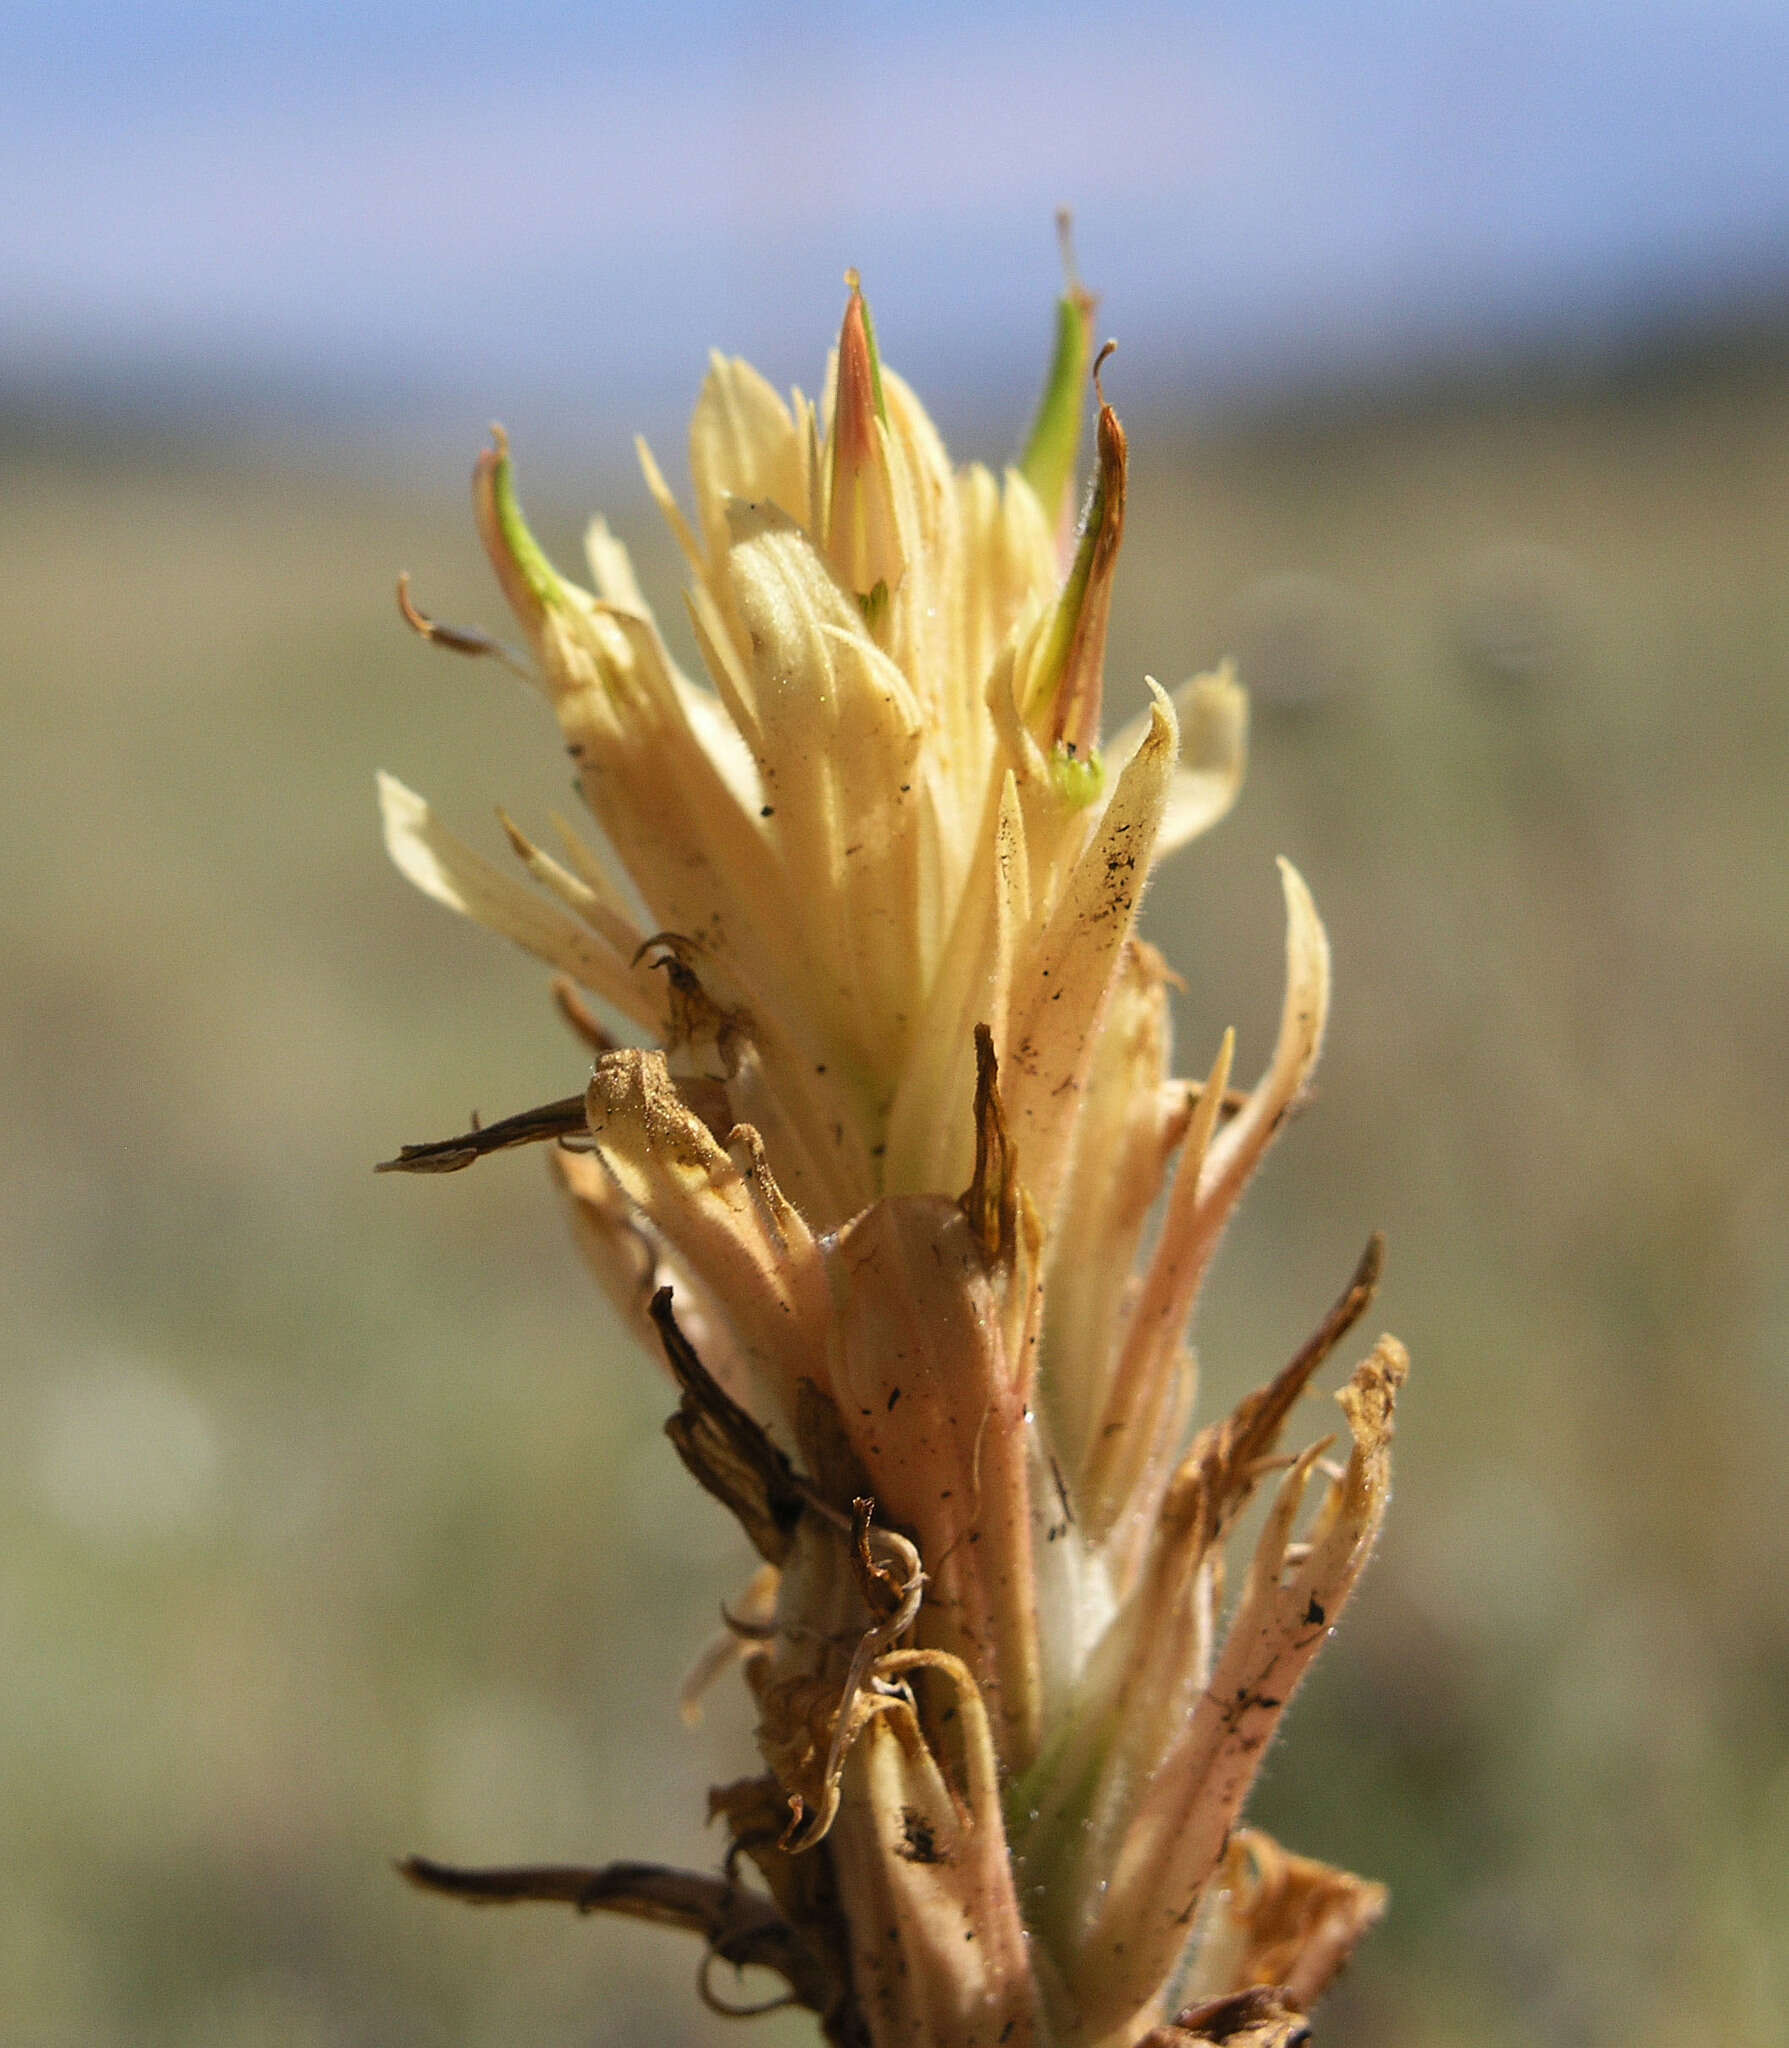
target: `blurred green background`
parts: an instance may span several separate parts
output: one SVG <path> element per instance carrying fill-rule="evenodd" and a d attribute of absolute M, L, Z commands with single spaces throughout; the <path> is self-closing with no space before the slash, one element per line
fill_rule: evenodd
<path fill-rule="evenodd" d="M 382 860 L 370 778 L 388 766 L 494 851 L 493 802 L 536 824 L 566 793 L 543 710 L 502 674 L 425 650 L 395 618 L 395 571 L 442 617 L 500 623 L 453 464 L 417 461 L 383 484 L 315 457 L 10 418 L 0 436 L 0 641 L 6 646 L 0 1224 L 11 1332 L 0 1512 L 1 2039 L 38 2048 L 429 2048 L 740 2039 L 693 2001 L 694 1952 L 671 1935 L 542 1910 L 474 1914 L 408 1892 L 390 1858 L 713 1861 L 703 1791 L 749 1765 L 747 1716 L 725 1687 L 697 1732 L 678 1726 L 674 1688 L 750 1559 L 661 1439 L 665 1385 L 613 1337 L 532 1154 L 438 1181 L 373 1178 L 394 1147 L 573 1090 L 584 1072 L 530 961 L 414 897 Z M 1252 1067 L 1269 1047 L 1282 953 L 1273 853 L 1297 860 L 1331 926 L 1338 1000 L 1317 1103 L 1290 1131 L 1226 1247 L 1199 1319 L 1208 1415 L 1280 1364 L 1336 1292 L 1371 1226 L 1390 1234 L 1390 1277 L 1374 1317 L 1413 1350 L 1391 1525 L 1359 1601 L 1271 1757 L 1253 1815 L 1293 1844 L 1389 1881 L 1394 1908 L 1323 2015 L 1335 2048 L 1512 2048 L 1523 2042 L 1768 2048 L 1789 2011 L 1789 1509 L 1784 1067 L 1789 928 L 1789 346 L 1765 331 L 1584 375 L 1442 383 L 1206 420 L 1133 416 L 1134 496 L 1109 684 L 1114 711 L 1233 650 L 1257 699 L 1253 767 L 1240 811 L 1157 882 L 1146 926 L 1184 972 L 1182 1059 L 1198 1069 L 1227 1021 Z M 637 480 L 594 486 L 674 618 L 673 569 Z M 570 559 L 586 501 L 534 492 L 536 525 Z M 1001 455 L 1019 420 L 957 434 L 957 454 Z M 788 2018 L 758 2023 L 768 2044 L 809 2038 Z"/>

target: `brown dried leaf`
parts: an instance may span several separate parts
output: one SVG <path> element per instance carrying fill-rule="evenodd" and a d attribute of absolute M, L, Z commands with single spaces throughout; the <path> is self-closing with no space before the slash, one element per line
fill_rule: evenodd
<path fill-rule="evenodd" d="M 731 1879 L 640 1863 L 613 1863 L 602 1867 L 540 1866 L 468 1870 L 413 1855 L 398 1866 L 402 1874 L 418 1887 L 479 1905 L 539 1902 L 568 1904 L 581 1913 L 604 1911 L 702 1935 L 711 1955 L 739 1967 L 764 1967 L 784 1977 L 794 2003 L 825 2012 L 835 1996 L 832 1974 L 771 1900 L 746 1890 Z"/>
<path fill-rule="evenodd" d="M 554 1141 L 589 1133 L 584 1096 L 579 1094 L 498 1120 L 491 1124 L 476 1124 L 465 1133 L 443 1140 L 404 1145 L 394 1158 L 377 1163 L 376 1172 L 442 1173 L 463 1170 L 490 1153 L 530 1144 Z"/>
<path fill-rule="evenodd" d="M 1265 1985 L 1283 1986 L 1296 2004 L 1309 2009 L 1349 1960 L 1357 1945 L 1385 1913 L 1388 1897 L 1385 1886 L 1286 1850 L 1261 1830 L 1248 1829 L 1236 1835 L 1214 1882 L 1214 1899 L 1204 1927 L 1190 1991 L 1210 1997 Z"/>
<path fill-rule="evenodd" d="M 1281 1986 L 1247 1990 L 1185 2008 L 1169 2024 L 1153 2029 L 1142 2038 L 1137 2048 L 1300 2048 L 1312 2038 L 1306 2018 Z"/>
<path fill-rule="evenodd" d="M 781 1565 L 788 1555 L 790 1539 L 806 1503 L 789 1462 L 748 1413 L 711 1376 L 675 1321 L 670 1287 L 662 1287 L 652 1298 L 651 1313 L 683 1397 L 679 1410 L 666 1424 L 666 1432 L 684 1463 L 702 1487 L 731 1510 L 763 1557 L 773 1565 Z"/>

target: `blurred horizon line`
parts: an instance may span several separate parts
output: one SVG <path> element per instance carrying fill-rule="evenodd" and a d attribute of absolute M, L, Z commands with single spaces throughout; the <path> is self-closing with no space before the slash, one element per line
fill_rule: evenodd
<path fill-rule="evenodd" d="M 1752 0 L 1450 0 L 1446 6 L 1151 0 L 1104 12 L 1002 1 L 967 18 L 932 1 L 862 20 L 798 0 L 685 0 L 591 11 L 572 0 L 396 0 L 376 11 L 305 0 L 273 13 L 205 0 L 18 0 L 0 29 L 1 385 L 61 404 L 169 408 L 188 424 L 427 444 L 500 414 L 533 465 L 618 466 L 633 428 L 679 435 L 710 344 L 746 355 L 776 384 L 816 385 L 842 309 L 845 264 L 861 269 L 888 359 L 922 389 L 954 441 L 998 418 L 1020 433 L 1040 382 L 1061 271 L 1050 220 L 1071 205 L 1085 274 L 1122 349 L 1107 384 L 1122 406 L 1208 415 L 1280 404 L 1289 394 L 1618 352 L 1649 332 L 1789 299 L 1789 157 L 1780 143 L 1789 11 Z"/>
<path fill-rule="evenodd" d="M 602 406 L 573 380 L 520 357 L 503 374 L 441 369 L 425 377 L 394 363 L 277 360 L 259 352 L 162 348 L 127 362 L 119 350 L 0 352 L 0 453 L 112 443 L 125 453 L 199 456 L 257 451 L 351 470 L 464 455 L 500 413 L 539 485 L 551 490 L 578 475 L 633 468 L 632 435 L 642 430 L 680 465 L 681 438 L 706 362 L 699 348 L 628 383 L 611 373 Z M 1240 348 L 1177 364 L 1164 350 L 1121 352 L 1120 408 L 1134 421 L 1221 434 L 1288 422 L 1478 406 L 1518 394 L 1534 402 L 1685 377 L 1789 372 L 1789 256 L 1776 276 L 1749 269 L 1661 292 L 1549 320 L 1485 319 L 1460 331 L 1416 331 L 1382 347 L 1300 349 L 1291 337 L 1276 358 Z M 1035 360 L 1019 366 L 987 352 L 946 354 L 939 336 L 895 361 L 920 386 L 956 454 L 1001 460 L 1000 451 L 954 445 L 1002 418 L 1016 448 L 1041 371 L 1045 334 L 1037 320 Z"/>

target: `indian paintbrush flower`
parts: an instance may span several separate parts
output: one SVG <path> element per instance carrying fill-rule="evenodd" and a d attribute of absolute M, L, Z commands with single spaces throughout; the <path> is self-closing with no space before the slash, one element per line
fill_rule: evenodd
<path fill-rule="evenodd" d="M 1309 1345 L 1229 1418 L 1191 1434 L 1190 1315 L 1224 1223 L 1313 1071 L 1329 1001 L 1328 945 L 1304 883 L 1285 862 L 1287 984 L 1277 1045 L 1252 1087 L 1234 1087 L 1229 1034 L 1195 1082 L 1172 1076 L 1168 966 L 1135 928 L 1151 870 L 1228 810 L 1243 772 L 1245 699 L 1227 671 L 1166 691 L 1102 746 L 1105 634 L 1125 515 L 1126 438 L 1101 396 L 1093 488 L 1078 533 L 1069 526 L 1093 303 L 1071 288 L 1036 429 L 1016 468 L 953 470 L 926 413 L 882 360 L 855 276 L 823 403 L 782 398 L 746 363 L 715 356 L 693 418 L 687 518 L 642 443 L 644 476 L 689 564 L 688 616 L 706 679 L 678 669 L 613 534 L 590 527 L 588 590 L 557 572 L 525 527 L 502 434 L 475 472 L 478 526 L 572 756 L 596 831 L 549 852 L 504 820 L 521 874 L 477 856 L 398 782 L 381 780 L 387 844 L 410 879 L 553 965 L 562 1007 L 595 1059 L 585 1092 L 390 1162 L 432 1171 L 543 1138 L 597 1278 L 676 1383 L 670 1438 L 697 1481 L 735 1513 L 764 1562 L 700 1676 L 739 1665 L 757 1701 L 762 1771 L 712 1793 L 732 1846 L 716 1877 L 641 1865 L 468 1873 L 413 1860 L 417 1880 L 473 1898 L 560 1898 L 692 1927 L 715 1959 L 776 1970 L 835 2042 L 893 2048 L 1284 2041 L 1384 1904 L 1380 1888 L 1288 1854 L 1238 1821 L 1263 1748 L 1366 1563 L 1384 1509 L 1401 1348 L 1383 1337 L 1341 1391 L 1348 1457 L 1277 1451 L 1295 1402 L 1371 1297 L 1378 1241 Z M 1223 1561 L 1241 1510 L 1264 1483 L 1275 1492 L 1233 1598 Z M 482 636 L 434 626 L 399 593 L 412 625 L 460 652 L 502 652 Z"/>

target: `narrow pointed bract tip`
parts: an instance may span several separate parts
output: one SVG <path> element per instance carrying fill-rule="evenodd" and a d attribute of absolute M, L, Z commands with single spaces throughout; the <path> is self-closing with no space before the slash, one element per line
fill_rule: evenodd
<path fill-rule="evenodd" d="M 1071 763 L 1097 760 L 1102 711 L 1105 656 L 1115 573 L 1125 525 L 1128 463 L 1127 436 L 1099 385 L 1100 369 L 1117 344 L 1108 340 L 1093 365 L 1092 376 L 1100 401 L 1096 438 L 1098 465 L 1086 514 L 1069 571 L 1026 685 L 1025 720 L 1039 741 Z"/>
<path fill-rule="evenodd" d="M 1042 393 L 1018 465 L 1063 546 L 1069 542 L 1085 401 L 1085 379 L 1092 341 L 1092 323 L 1098 302 L 1079 280 L 1073 246 L 1071 213 L 1065 207 L 1056 214 L 1065 285 L 1057 304 L 1054 343 Z"/>
<path fill-rule="evenodd" d="M 851 290 L 840 331 L 827 482 L 826 553 L 841 582 L 858 600 L 873 631 L 882 622 L 890 594 L 900 585 L 905 564 L 888 431 L 888 413 L 873 322 L 855 270 L 846 275 Z"/>
<path fill-rule="evenodd" d="M 1063 272 L 1065 296 L 1091 313 L 1096 301 L 1081 281 L 1074 242 L 1074 216 L 1072 208 L 1065 205 L 1057 208 L 1054 217 Z"/>

